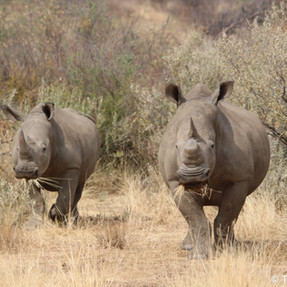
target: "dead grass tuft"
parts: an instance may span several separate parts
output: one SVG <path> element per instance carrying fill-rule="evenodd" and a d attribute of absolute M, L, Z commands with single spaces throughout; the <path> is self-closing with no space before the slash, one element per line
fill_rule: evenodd
<path fill-rule="evenodd" d="M 15 254 L 19 252 L 23 247 L 25 239 L 24 235 L 23 237 L 23 233 L 20 229 L 6 225 L 1 225 L 0 242 L 0 252 L 6 252 L 10 254 Z"/>
<path fill-rule="evenodd" d="M 124 249 L 126 242 L 127 225 L 122 222 L 118 223 L 114 222 L 112 222 L 100 227 L 96 237 L 97 237 L 99 243 L 101 247 L 106 248 L 115 248 Z"/>

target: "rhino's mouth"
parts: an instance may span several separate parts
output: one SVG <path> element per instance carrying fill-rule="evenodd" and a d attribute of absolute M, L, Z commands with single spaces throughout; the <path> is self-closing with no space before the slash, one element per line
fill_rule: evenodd
<path fill-rule="evenodd" d="M 28 180 L 30 179 L 34 179 L 38 178 L 39 174 L 38 173 L 38 168 L 36 167 L 30 170 L 20 170 L 16 168 L 18 167 L 14 168 L 15 176 L 15 177 L 19 179 L 23 179 L 23 178 Z"/>
<path fill-rule="evenodd" d="M 177 172 L 178 175 L 180 180 L 180 183 L 187 185 L 188 184 L 192 184 L 205 183 L 207 182 L 209 177 L 209 173 L 210 169 L 208 168 L 199 166 L 195 167 L 190 167 L 186 165 L 183 165 Z"/>

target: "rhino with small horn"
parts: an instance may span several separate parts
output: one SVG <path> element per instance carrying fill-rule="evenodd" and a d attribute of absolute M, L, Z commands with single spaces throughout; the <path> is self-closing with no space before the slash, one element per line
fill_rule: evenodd
<path fill-rule="evenodd" d="M 233 226 L 243 206 L 247 196 L 253 192 L 260 184 L 266 175 L 269 166 L 270 156 L 270 150 L 268 136 L 262 124 L 255 114 L 240 107 L 225 101 L 224 98 L 230 96 L 233 90 L 233 82 L 222 82 L 215 93 L 202 84 L 197 84 L 184 97 L 179 86 L 170 83 L 166 88 L 166 97 L 177 104 L 177 111 L 169 123 L 160 144 L 159 153 L 159 168 L 165 182 L 173 194 L 176 204 L 189 226 L 188 232 L 181 245 L 182 249 L 189 250 L 190 258 L 207 258 L 211 253 L 211 227 L 203 209 L 204 206 L 218 206 L 218 213 L 214 221 L 214 230 L 215 246 L 221 246 L 225 244 L 234 242 Z"/>
<path fill-rule="evenodd" d="M 22 122 L 21 126 L 15 136 L 12 149 L 12 155 L 13 167 L 16 178 L 29 180 L 33 180 L 30 190 L 30 196 L 33 202 L 31 219 L 26 223 L 26 229 L 34 229 L 42 224 L 45 207 L 45 203 L 41 193 L 41 189 L 58 192 L 56 203 L 52 205 L 48 216 L 54 221 L 65 222 L 70 214 L 76 221 L 78 217 L 77 204 L 81 197 L 84 186 L 87 179 L 93 172 L 97 161 L 99 157 L 99 140 L 98 133 L 95 121 L 92 117 L 81 114 L 69 108 L 61 109 L 56 106 L 52 103 L 41 104 L 34 107 L 28 115 L 22 113 L 12 109 L 4 104 L 0 107 L 8 118 Z"/>

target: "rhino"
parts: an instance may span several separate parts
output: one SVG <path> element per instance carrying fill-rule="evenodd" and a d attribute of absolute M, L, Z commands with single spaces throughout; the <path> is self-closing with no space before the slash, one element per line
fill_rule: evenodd
<path fill-rule="evenodd" d="M 218 212 L 214 222 L 214 241 L 217 248 L 235 243 L 233 227 L 248 195 L 252 193 L 260 184 L 264 178 L 268 170 L 270 158 L 270 150 L 268 137 L 265 129 L 255 114 L 240 107 L 225 101 L 224 98 L 230 96 L 233 90 L 233 81 L 221 83 L 214 93 L 203 84 L 196 84 L 184 97 L 179 86 L 172 84 L 167 85 L 165 92 L 167 98 L 177 104 L 176 112 L 168 124 L 159 146 L 159 169 L 164 181 L 170 189 L 176 204 L 189 226 L 187 234 L 181 245 L 182 249 L 189 250 L 189 258 L 204 259 L 210 256 L 213 249 L 211 243 L 211 227 L 203 209 L 204 206 L 218 206 Z"/>
<path fill-rule="evenodd" d="M 78 218 L 78 213 L 77 204 L 81 197 L 85 183 L 88 178 L 93 172 L 97 161 L 99 157 L 99 138 L 95 120 L 91 117 L 77 112 L 69 108 L 60 109 L 52 103 L 40 103 L 27 115 L 12 109 L 4 104 L 0 107 L 8 118 L 13 120 L 22 121 L 21 125 L 14 138 L 12 149 L 12 160 L 15 177 L 19 179 L 33 180 L 29 192 L 32 202 L 32 215 L 25 225 L 27 229 L 33 229 L 42 225 L 45 208 L 45 203 L 41 193 L 41 189 L 58 192 L 56 203 L 53 204 L 49 212 L 49 217 L 54 221 L 65 223 L 69 216 L 74 218 L 76 222 Z"/>

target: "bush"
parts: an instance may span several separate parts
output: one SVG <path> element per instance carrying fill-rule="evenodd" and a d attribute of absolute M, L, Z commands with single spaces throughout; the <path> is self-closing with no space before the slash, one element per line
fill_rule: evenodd
<path fill-rule="evenodd" d="M 144 168 L 150 165 L 157 165 L 157 156 L 159 144 L 162 134 L 176 106 L 168 103 L 162 96 L 161 90 L 157 87 L 151 89 L 147 88 L 142 88 L 137 85 L 132 85 L 132 93 L 129 100 L 133 107 L 130 111 L 128 117 L 123 118 L 115 129 L 108 131 L 113 135 L 109 138 L 117 140 L 113 143 L 109 142 L 107 148 L 112 148 L 114 145 L 118 147 L 117 152 L 118 156 L 125 155 L 126 160 L 130 163 L 139 167 Z"/>
<path fill-rule="evenodd" d="M 0 6 L 0 82 L 2 87 L 1 94 L 3 102 L 28 113 L 37 102 L 53 101 L 60 107 L 70 107 L 84 113 L 90 114 L 96 118 L 102 142 L 102 153 L 105 162 L 122 162 L 122 157 L 127 152 L 128 158 L 135 162 L 142 162 L 143 154 L 139 155 L 139 149 L 132 152 L 133 148 L 137 149 L 138 137 L 142 138 L 137 129 L 128 123 L 134 122 L 137 102 L 131 88 L 132 83 L 149 83 L 151 79 L 155 82 L 155 75 L 160 78 L 162 71 L 162 63 L 161 59 L 163 52 L 162 46 L 168 47 L 173 40 L 168 33 L 165 26 L 158 30 L 147 31 L 141 29 L 141 24 L 136 18 L 121 24 L 108 10 L 108 2 L 98 1 L 76 1 L 31 1 L 27 3 L 20 1 L 10 1 Z M 133 160 L 132 157 L 137 155 L 142 158 Z"/>
<path fill-rule="evenodd" d="M 169 72 L 169 79 L 177 82 L 182 85 L 184 91 L 200 81 L 212 89 L 217 88 L 219 82 L 225 80 L 235 80 L 235 87 L 232 98 L 230 100 L 248 109 L 256 112 L 271 134 L 287 147 L 287 133 L 286 124 L 287 97 L 286 93 L 287 73 L 287 67 L 286 63 L 287 53 L 287 37 L 286 30 L 287 20 L 286 4 L 282 3 L 280 7 L 274 6 L 267 14 L 264 22 L 261 26 L 255 21 L 250 27 L 250 31 L 243 39 L 235 35 L 230 37 L 224 35 L 214 42 L 210 42 L 204 39 L 203 35 L 196 33 L 191 35 L 190 39 L 186 41 L 183 45 L 174 49 L 165 59 Z"/>
<path fill-rule="evenodd" d="M 285 189 L 287 177 L 287 98 L 286 90 L 287 76 L 287 36 L 286 32 L 287 22 L 287 6 L 283 2 L 280 7 L 275 6 L 267 13 L 263 24 L 259 25 L 256 21 L 250 25 L 249 33 L 243 37 L 222 35 L 218 40 L 212 41 L 205 39 L 204 35 L 197 32 L 192 33 L 185 43 L 173 49 L 165 58 L 167 69 L 167 80 L 180 84 L 184 93 L 192 86 L 200 82 L 214 90 L 218 87 L 219 81 L 234 80 L 235 84 L 233 94 L 229 100 L 254 112 L 258 115 L 272 137 L 270 141 L 271 145 L 271 164 L 265 185 L 267 190 L 272 192 L 278 199 L 278 206 L 285 209 L 287 200 Z"/>
<path fill-rule="evenodd" d="M 28 190 L 27 186 L 20 182 L 16 183 L 11 183 L 0 179 L 0 191 L 1 189 L 0 198 L 0 226 L 7 226 L 11 227 L 15 225 L 22 224 L 27 217 L 29 211 L 30 205 L 30 201 L 28 195 Z"/>
<path fill-rule="evenodd" d="M 256 112 L 272 135 L 287 146 L 285 83 L 287 79 L 286 56 L 286 6 L 274 7 L 267 15 L 265 21 L 262 25 L 255 23 L 250 26 L 249 34 L 244 38 L 240 38 L 236 35 L 229 37 L 224 35 L 216 41 L 212 41 L 199 32 L 192 32 L 186 42 L 172 50 L 162 59 L 169 47 L 174 46 L 173 34 L 169 32 L 167 25 L 159 30 L 143 30 L 140 24 L 134 19 L 121 24 L 109 13 L 107 2 L 97 1 L 70 1 L 31 1 L 27 4 L 22 1 L 10 1 L 0 6 L 0 78 L 2 99 L 8 100 L 9 104 L 27 112 L 39 101 L 52 101 L 61 107 L 70 107 L 93 116 L 97 119 L 102 145 L 102 155 L 106 163 L 121 164 L 127 160 L 139 166 L 156 161 L 159 140 L 174 108 L 166 103 L 161 97 L 163 91 L 157 83 L 165 73 L 169 81 L 173 80 L 182 86 L 184 93 L 194 84 L 202 82 L 212 89 L 217 88 L 219 81 L 235 79 L 235 89 L 231 100 Z M 153 86 L 153 88 L 139 88 L 144 86 Z"/>

